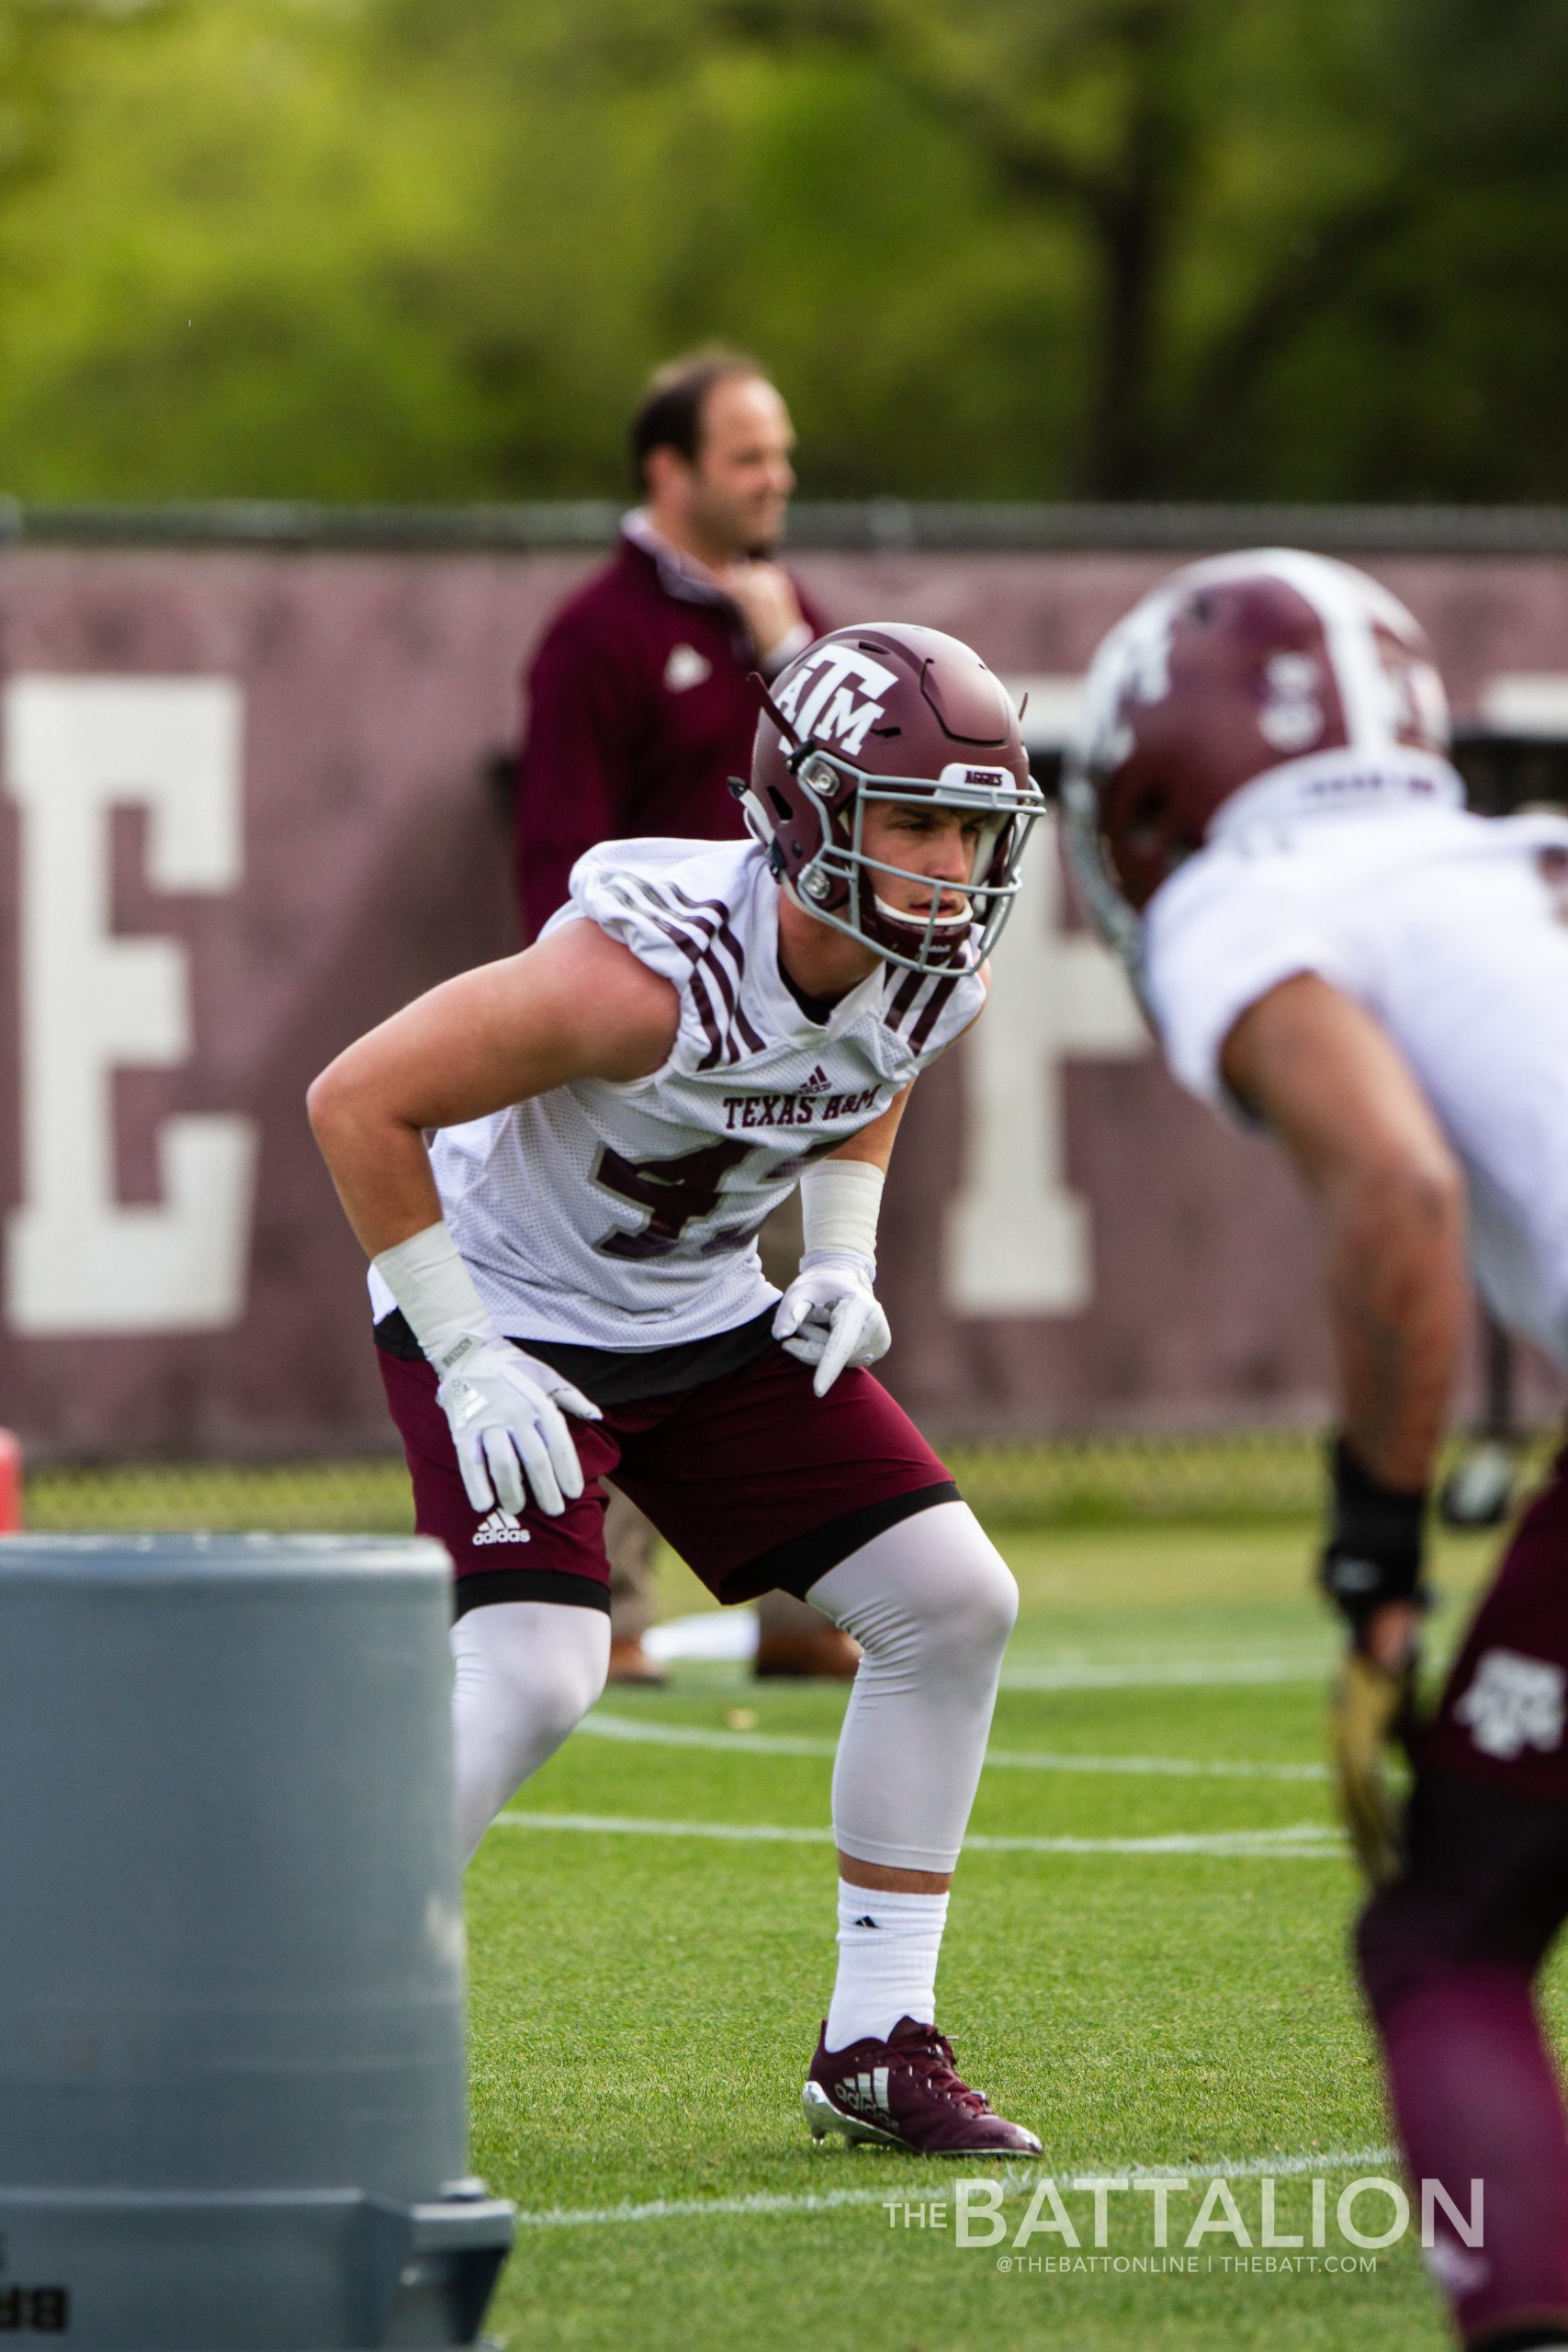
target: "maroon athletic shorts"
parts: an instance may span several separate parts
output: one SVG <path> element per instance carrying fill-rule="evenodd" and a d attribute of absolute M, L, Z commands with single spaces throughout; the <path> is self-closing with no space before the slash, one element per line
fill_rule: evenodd
<path fill-rule="evenodd" d="M 544 1600 L 609 1609 L 608 1567 L 603 1537 L 604 1478 L 611 1476 L 719 1601 L 733 1604 L 775 1588 L 798 1594 L 874 1535 L 918 1511 L 958 1497 L 949 1472 L 892 1396 L 863 1369 L 844 1372 L 825 1399 L 813 1394 L 811 1369 L 771 1345 L 724 1376 L 666 1394 L 606 1406 L 597 1424 L 569 1418 L 585 1475 L 585 1492 L 556 1518 L 532 1502 L 513 1525 L 497 1512 L 477 1513 L 467 1498 L 433 1370 L 425 1362 L 378 1350 L 391 1413 L 402 1439 L 413 1485 L 417 1529 L 446 1543 L 457 1571 L 457 1614 L 487 1601 Z"/>
<path fill-rule="evenodd" d="M 1547 1482 L 1520 1520 L 1450 1672 L 1438 1713 L 1418 1743 L 1417 1761 L 1424 1770 L 1479 1780 L 1527 1797 L 1568 1804 L 1568 1446 L 1554 1460 Z"/>

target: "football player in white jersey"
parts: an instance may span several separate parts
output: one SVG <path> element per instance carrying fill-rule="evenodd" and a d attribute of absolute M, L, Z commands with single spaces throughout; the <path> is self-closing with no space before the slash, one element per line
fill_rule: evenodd
<path fill-rule="evenodd" d="M 1568 1453 L 1517 1530 L 1428 1723 L 1416 1723 L 1412 1702 L 1427 1493 L 1469 1320 L 1467 1258 L 1495 1315 L 1568 1367 L 1568 820 L 1551 816 L 1485 820 L 1467 813 L 1448 752 L 1445 695 L 1423 634 L 1402 605 L 1361 572 L 1308 554 L 1264 550 L 1189 566 L 1147 595 L 1099 649 L 1064 789 L 1077 865 L 1102 926 L 1127 956 L 1175 1076 L 1217 1109 L 1269 1130 L 1320 1207 L 1340 1403 L 1323 1585 L 1348 1630 L 1334 1731 L 1340 1800 L 1375 1891 L 1359 1924 L 1359 1960 L 1412 2177 L 1438 2185 L 1433 2263 L 1466 2345 L 1514 2351 L 1568 2343 L 1568 2141 L 1560 2086 L 1533 2008 L 1532 1980 L 1568 1908 Z M 1386 1741 L 1407 1738 L 1416 1780 L 1402 1822 L 1379 1769 Z"/>
<path fill-rule="evenodd" d="M 1024 836 L 1043 806 L 1006 694 L 968 648 L 933 630 L 880 626 L 836 631 L 807 650 L 778 678 L 758 730 L 744 842 L 614 842 L 579 861 L 569 901 L 531 950 L 441 986 L 352 1046 L 313 1085 L 310 1115 L 352 1226 L 370 1258 L 380 1366 L 412 1472 L 418 1527 L 446 1541 L 457 1568 L 455 1729 L 460 1827 L 466 1849 L 596 1702 L 604 1679 L 609 1626 L 601 1478 L 611 1474 L 723 1602 L 781 1588 L 806 1597 L 863 1645 L 834 1770 L 840 1960 L 830 2008 L 803 2095 L 811 2128 L 932 2154 L 1038 2153 L 1039 2142 L 961 2081 L 935 2022 L 934 1979 L 951 1881 L 980 1769 L 1016 1593 L 1010 1575 L 921 1436 L 866 1368 L 890 1343 L 874 1288 L 878 1198 L 908 1086 L 983 1009 L 988 951 L 1011 905 Z M 763 1280 L 754 1243 L 763 1218 L 799 1183 L 807 1239 L 799 1274 L 781 1298 Z"/>

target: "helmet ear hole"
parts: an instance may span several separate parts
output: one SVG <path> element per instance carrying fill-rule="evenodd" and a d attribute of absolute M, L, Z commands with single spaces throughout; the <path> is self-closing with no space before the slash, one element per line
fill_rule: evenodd
<path fill-rule="evenodd" d="M 791 804 L 776 785 L 770 783 L 767 788 L 776 816 L 781 822 L 788 822 L 793 813 Z"/>

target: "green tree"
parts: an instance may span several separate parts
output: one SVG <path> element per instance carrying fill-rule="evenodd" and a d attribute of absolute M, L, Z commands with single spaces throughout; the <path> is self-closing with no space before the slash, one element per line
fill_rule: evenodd
<path fill-rule="evenodd" d="M 0 445 L 6 487 L 27 498 L 251 495 L 436 500 L 615 493 L 626 412 L 644 370 L 672 349 L 715 334 L 757 348 L 776 369 L 801 423 L 805 486 L 818 496 L 1560 496 L 1568 153 L 1568 15 L 1560 0 L 1520 0 L 1505 15 L 1471 0 L 195 0 L 124 23 L 82 1 L 0 0 L 0 61 L 28 55 L 0 102 Z"/>

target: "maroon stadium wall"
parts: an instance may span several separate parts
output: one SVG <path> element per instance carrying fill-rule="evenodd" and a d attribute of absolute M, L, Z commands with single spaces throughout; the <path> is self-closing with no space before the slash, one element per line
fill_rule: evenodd
<path fill-rule="evenodd" d="M 379 1446 L 388 1437 L 368 1343 L 362 1267 L 308 1135 L 301 1102 L 310 1077 L 348 1039 L 423 987 L 513 944 L 507 831 L 492 770 L 517 730 L 519 667 L 554 605 L 595 560 L 589 554 L 18 547 L 0 555 L 0 1410 L 38 1453 L 255 1455 Z M 896 1336 L 890 1381 L 934 1427 L 951 1432 L 1213 1426 L 1317 1413 L 1326 1377 L 1309 1224 L 1268 1150 L 1181 1099 L 1158 1069 L 1119 975 L 1067 908 L 1049 841 L 1007 941 L 987 1021 L 917 1092 L 888 1195 L 884 1286 Z M 1010 679 L 1034 681 L 1032 720 L 1048 737 L 1099 635 L 1173 555 L 908 551 L 803 554 L 798 567 L 833 616 L 918 618 L 969 638 Z M 1497 555 L 1371 560 L 1428 625 L 1461 709 L 1551 710 L 1568 685 L 1568 560 Z"/>

